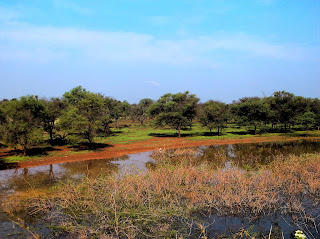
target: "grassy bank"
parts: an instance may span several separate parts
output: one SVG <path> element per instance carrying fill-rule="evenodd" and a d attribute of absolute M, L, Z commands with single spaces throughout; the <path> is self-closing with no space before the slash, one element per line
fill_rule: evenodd
<path fill-rule="evenodd" d="M 144 126 L 139 125 L 126 122 L 122 122 L 118 128 L 112 128 L 112 134 L 108 137 L 102 135 L 94 140 L 99 147 L 83 147 L 79 150 L 83 146 L 89 145 L 85 140 L 77 145 L 65 145 L 62 150 L 56 146 L 53 146 L 45 142 L 41 145 L 29 150 L 27 155 L 22 155 L 22 151 L 20 150 L 0 154 L 0 163 L 13 163 L 26 162 L 29 160 L 37 160 L 41 161 L 48 157 L 62 157 L 77 154 L 85 154 L 99 150 L 117 144 L 131 146 L 129 144 L 145 142 L 146 146 L 149 140 L 153 139 L 154 141 L 166 139 L 170 145 L 172 140 L 178 140 L 176 130 L 164 127 L 160 128 L 155 128 L 151 125 L 148 124 Z M 222 136 L 218 136 L 216 132 L 209 133 L 206 129 L 195 123 L 192 129 L 187 129 L 182 132 L 182 140 L 187 142 L 204 141 L 212 141 L 213 145 L 214 141 L 235 140 L 250 140 L 255 141 L 255 139 L 280 138 L 283 140 L 297 138 L 320 137 L 320 131 L 309 131 L 308 135 L 303 131 L 292 130 L 285 133 L 283 132 L 275 132 L 271 133 L 263 132 L 263 134 L 253 135 L 251 127 L 244 127 L 240 128 L 235 125 L 230 124 L 229 127 L 224 129 Z M 9 150 L 2 146 L 1 150 Z M 156 142 L 152 142 L 153 145 Z"/>
<path fill-rule="evenodd" d="M 155 155 L 157 162 L 148 172 L 125 176 L 113 175 L 105 175 L 92 179 L 86 178 L 77 183 L 68 183 L 60 185 L 51 189 L 54 196 L 47 198 L 37 198 L 29 199 L 24 208 L 29 214 L 41 216 L 46 220 L 55 236 L 60 235 L 83 238 L 166 238 L 206 238 L 210 236 L 222 239 L 221 235 L 214 235 L 206 230 L 207 223 L 205 218 L 212 214 L 257 218 L 278 213 L 294 217 L 296 229 L 302 229 L 308 233 L 315 227 L 319 230 L 319 219 L 315 213 L 319 213 L 320 193 L 320 154 L 299 156 L 279 157 L 273 162 L 256 170 L 246 171 L 236 167 L 218 168 L 208 162 L 194 162 L 192 158 L 193 150 L 181 150 L 174 154 L 162 153 Z M 12 217 L 16 213 L 14 207 L 7 206 L 7 210 Z M 240 238 L 254 238 L 243 232 Z M 318 236 L 310 234 L 308 238 L 314 238 Z M 311 210 L 309 202 L 313 203 Z"/>

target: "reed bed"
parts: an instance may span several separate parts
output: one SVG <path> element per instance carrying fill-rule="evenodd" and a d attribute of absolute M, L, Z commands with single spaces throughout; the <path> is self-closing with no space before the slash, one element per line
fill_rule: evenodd
<path fill-rule="evenodd" d="M 298 156 L 279 157 L 273 162 L 257 170 L 248 171 L 235 167 L 217 169 L 204 162 L 196 163 L 191 160 L 193 152 L 186 150 L 171 154 L 171 158 L 164 153 L 157 156 L 158 160 L 157 166 L 148 172 L 122 176 L 116 175 L 102 175 L 94 179 L 86 178 L 77 183 L 65 183 L 55 188 L 56 196 L 49 198 L 38 198 L 30 199 L 28 203 L 30 214 L 44 215 L 50 224 L 53 233 L 68 235 L 72 237 L 87 238 L 95 237 L 104 238 L 162 238 L 166 237 L 177 238 L 206 238 L 204 228 L 199 216 L 212 214 L 244 216 L 254 218 L 275 213 L 291 213 L 299 216 L 300 227 L 310 225 L 319 228 L 319 219 L 307 208 L 305 201 L 312 202 L 312 208 L 319 208 L 320 196 L 320 154 Z"/>

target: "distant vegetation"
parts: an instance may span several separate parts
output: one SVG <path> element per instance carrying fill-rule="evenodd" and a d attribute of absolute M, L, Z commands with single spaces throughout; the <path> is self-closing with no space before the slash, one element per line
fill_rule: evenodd
<path fill-rule="evenodd" d="M 320 126 L 320 100 L 316 98 L 306 98 L 283 91 L 279 91 L 268 97 L 261 98 L 257 97 L 245 97 L 228 104 L 222 102 L 210 100 L 204 103 L 199 103 L 199 98 L 188 92 L 173 94 L 169 93 L 161 96 L 159 100 L 143 99 L 137 104 L 130 104 L 126 101 L 121 101 L 88 91 L 80 86 L 65 93 L 61 98 L 40 99 L 36 96 L 24 96 L 18 99 L 4 100 L 0 101 L 0 136 L 3 143 L 12 148 L 22 146 L 24 155 L 28 149 L 46 141 L 52 144 L 76 144 L 84 140 L 92 144 L 98 137 L 111 137 L 111 124 L 116 130 L 120 119 L 128 121 L 137 122 L 143 126 L 146 122 L 150 122 L 155 127 L 169 127 L 177 131 L 177 137 L 181 137 L 181 130 L 191 130 L 196 121 L 208 131 L 208 135 L 214 135 L 211 130 L 216 130 L 218 135 L 222 135 L 228 124 L 234 124 L 240 127 L 252 127 L 252 134 L 272 132 L 286 132 L 296 126 L 307 132 L 311 129 L 315 129 Z"/>

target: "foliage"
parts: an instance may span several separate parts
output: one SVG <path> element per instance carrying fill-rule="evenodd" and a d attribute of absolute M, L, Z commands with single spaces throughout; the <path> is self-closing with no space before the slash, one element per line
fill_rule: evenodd
<path fill-rule="evenodd" d="M 213 101 L 211 100 L 201 105 L 200 111 L 198 117 L 201 124 L 206 127 L 211 131 L 214 127 L 218 129 L 218 135 L 221 135 L 221 132 L 228 118 L 227 105 L 223 103 L 218 101 Z"/>
<path fill-rule="evenodd" d="M 196 115 L 196 106 L 199 100 L 195 95 L 190 95 L 188 91 L 184 93 L 170 94 L 166 94 L 161 97 L 157 102 L 150 106 L 149 113 L 152 117 L 156 117 L 156 121 L 155 124 L 159 126 L 163 125 L 167 125 L 177 130 L 178 130 L 178 136 L 181 137 L 181 129 L 188 126 L 192 125 L 192 121 Z"/>
<path fill-rule="evenodd" d="M 233 104 L 232 107 L 232 113 L 236 115 L 239 123 L 244 125 L 246 124 L 253 125 L 254 127 L 254 134 L 256 134 L 257 126 L 263 124 L 261 123 L 266 123 L 270 115 L 270 112 L 269 107 L 264 100 L 257 98 L 248 98 L 245 100 L 241 100 L 238 102 Z"/>
<path fill-rule="evenodd" d="M 315 125 L 316 121 L 316 115 L 312 112 L 307 112 L 305 113 L 301 116 L 299 118 L 300 124 L 301 122 L 302 126 L 303 124 L 306 130 L 308 135 L 308 130 Z"/>
<path fill-rule="evenodd" d="M 141 100 L 140 100 L 139 104 L 133 104 L 131 110 L 131 116 L 133 120 L 136 119 L 140 122 L 141 125 L 144 125 L 144 121 L 148 118 L 148 109 L 154 102 L 153 100 L 146 98 Z"/>
<path fill-rule="evenodd" d="M 27 149 L 34 145 L 38 144 L 41 140 L 42 136 L 42 120 L 45 109 L 43 102 L 39 100 L 34 96 L 24 96 L 17 100 L 12 100 L 1 104 L 2 112 L 3 112 L 1 128 L 3 140 L 10 146 L 15 147 L 19 145 L 23 146 L 25 155 Z"/>
<path fill-rule="evenodd" d="M 56 128 L 56 123 L 59 118 L 61 115 L 62 110 L 66 109 L 66 104 L 61 99 L 57 98 L 53 98 L 49 100 L 43 100 L 45 106 L 45 110 L 43 114 L 43 123 L 44 129 L 48 134 L 49 132 L 50 141 L 52 142 L 56 133 L 57 127 Z"/>
<path fill-rule="evenodd" d="M 65 101 L 70 103 L 69 107 L 63 111 L 59 122 L 59 126 L 69 137 L 78 136 L 87 139 L 91 143 L 92 143 L 98 129 L 102 124 L 101 120 L 103 115 L 104 100 L 102 95 L 93 93 L 77 87 L 69 92 L 65 93 L 63 98 Z"/>

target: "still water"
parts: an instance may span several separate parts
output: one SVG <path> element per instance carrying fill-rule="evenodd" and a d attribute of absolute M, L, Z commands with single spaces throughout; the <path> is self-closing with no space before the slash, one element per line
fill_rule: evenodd
<path fill-rule="evenodd" d="M 156 160 L 152 158 L 153 151 L 123 156 L 118 158 L 101 160 L 92 160 L 41 166 L 29 168 L 23 168 L 0 170 L 0 202 L 2 206 L 12 196 L 27 195 L 32 192 L 39 191 L 44 191 L 59 182 L 69 180 L 77 180 L 86 177 L 96 177 L 103 173 L 118 173 L 122 174 L 143 172 L 150 169 L 156 165 Z M 265 164 L 270 163 L 276 156 L 292 154 L 297 155 L 308 153 L 320 153 L 320 141 L 301 141 L 248 144 L 220 145 L 202 146 L 194 148 L 194 160 L 200 162 L 204 161 L 212 163 L 218 168 L 228 167 L 232 166 L 247 169 L 253 169 Z M 228 225 L 234 228 L 239 223 L 239 228 L 252 226 L 251 222 L 247 219 L 232 217 L 219 217 L 212 215 L 211 219 L 214 224 L 213 230 L 223 233 L 223 229 Z M 6 219 L 0 207 L 0 238 L 19 238 L 20 229 L 19 229 Z M 276 224 L 281 226 L 281 230 L 285 230 L 290 231 L 289 223 L 285 223 L 285 218 L 279 216 L 275 218 Z M 262 218 L 256 225 L 262 224 L 268 230 L 271 224 L 270 218 L 266 219 Z M 288 233 L 284 235 L 290 236 Z"/>

